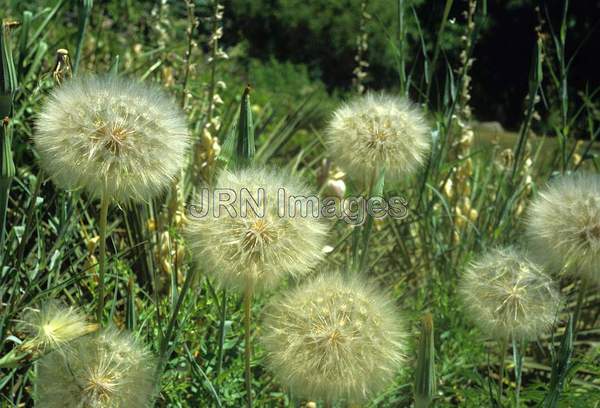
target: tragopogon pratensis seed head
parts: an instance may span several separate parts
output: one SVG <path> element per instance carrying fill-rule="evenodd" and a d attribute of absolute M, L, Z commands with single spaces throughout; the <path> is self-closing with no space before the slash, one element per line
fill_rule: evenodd
<path fill-rule="evenodd" d="M 157 194 L 168 185 L 184 162 L 184 153 L 189 141 L 185 118 L 175 104 L 159 90 L 152 86 L 129 80 L 106 76 L 74 79 L 55 89 L 46 101 L 36 122 L 36 130 L 33 139 L 40 156 L 42 166 L 59 186 L 70 189 L 82 187 L 94 196 L 101 196 L 104 192 L 110 198 L 119 201 L 147 199 Z"/>
<path fill-rule="evenodd" d="M 60 350 L 74 340 L 97 330 L 99 325 L 87 322 L 85 315 L 80 312 L 74 307 L 66 307 L 55 301 L 50 301 L 42 305 L 40 309 L 29 309 L 24 313 L 22 318 L 19 322 L 20 329 L 24 331 L 28 337 L 21 347 L 22 349 L 31 351 L 42 354 L 56 349 Z"/>
<path fill-rule="evenodd" d="M 328 228 L 319 217 L 313 217 L 304 197 L 311 197 L 311 191 L 296 177 L 280 172 L 256 168 L 250 168 L 233 172 L 225 171 L 220 174 L 214 188 L 214 193 L 230 192 L 232 200 L 225 211 L 212 197 L 200 198 L 202 208 L 197 215 L 191 214 L 187 235 L 189 246 L 199 266 L 216 279 L 221 286 L 242 290 L 250 288 L 259 290 L 273 287 L 286 276 L 299 277 L 306 274 L 320 261 Z M 294 216 L 288 198 L 294 195 L 309 212 L 304 216 L 298 211 Z M 256 211 L 252 209 L 253 200 L 257 200 Z M 282 191 L 286 196 L 286 200 L 280 200 Z"/>
<path fill-rule="evenodd" d="M 586 279 L 600 285 L 600 175 L 595 174 L 577 173 L 567 176 L 563 176 L 555 180 L 533 200 L 528 212 L 527 234 L 530 242 L 532 251 L 537 261 L 554 273 L 563 271 Z"/>
<path fill-rule="evenodd" d="M 549 329 L 553 323 L 560 305 L 560 298 L 552 280 L 536 265 L 515 249 L 506 248 L 493 250 L 482 256 L 467 269 L 462 279 L 460 290 L 469 317 L 476 322 L 485 334 L 498 338 L 513 337 L 517 339 L 533 339 Z"/>
<path fill-rule="evenodd" d="M 277 381 L 291 388 L 292 392 L 300 396 L 329 401 L 344 399 L 354 402 L 364 401 L 390 383 L 404 360 L 405 341 L 403 319 L 387 297 L 376 288 L 357 278 L 346 279 L 333 275 L 322 275 L 273 301 L 267 307 L 263 321 L 262 342 L 267 352 L 267 366 L 274 374 Z"/>
<path fill-rule="evenodd" d="M 368 93 L 353 100 L 336 110 L 328 128 L 328 145 L 332 158 L 352 177 L 359 180 L 367 180 L 377 174 L 380 169 L 384 167 L 386 180 L 393 181 L 412 172 L 422 165 L 429 149 L 430 141 L 428 129 L 422 112 L 408 101 L 404 99 L 383 94 Z"/>
<path fill-rule="evenodd" d="M 145 408 L 151 406 L 154 394 L 154 360 L 150 353 L 127 333 L 120 333 L 114 329 L 106 329 L 98 333 L 80 338 L 64 353 L 50 353 L 39 361 L 38 374 L 36 381 L 37 405 L 50 408 L 75 407 L 113 408 L 118 407 Z"/>

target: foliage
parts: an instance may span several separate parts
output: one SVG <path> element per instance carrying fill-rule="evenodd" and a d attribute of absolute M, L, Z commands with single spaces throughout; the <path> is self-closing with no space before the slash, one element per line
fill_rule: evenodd
<path fill-rule="evenodd" d="M 426 111 L 433 146 L 428 162 L 419 172 L 390 187 L 381 175 L 372 192 L 406 198 L 408 213 L 404 219 L 369 220 L 363 227 L 351 227 L 342 219 L 332 224 L 323 269 L 361 269 L 386 290 L 409 323 L 411 334 L 426 311 L 432 314 L 436 388 L 434 406 L 535 406 L 551 400 L 565 406 L 590 406 L 600 398 L 597 295 L 593 290 L 581 296 L 579 325 L 573 325 L 573 342 L 564 334 L 580 288 L 577 280 L 561 280 L 561 294 L 569 300 L 557 316 L 553 334 L 544 335 L 504 358 L 495 341 L 471 325 L 456 285 L 465 268 L 482 250 L 499 245 L 523 244 L 523 214 L 537 191 L 553 174 L 584 170 L 597 172 L 600 164 L 594 140 L 600 131 L 597 92 L 583 89 L 580 97 L 569 98 L 571 43 L 559 33 L 569 31 L 566 17 L 555 32 L 544 31 L 554 46 L 553 58 L 546 58 L 549 48 L 536 45 L 532 64 L 521 71 L 526 80 L 518 86 L 521 97 L 528 95 L 514 146 L 472 142 L 479 134 L 471 128 L 469 69 L 446 55 L 473 57 L 460 38 L 465 32 L 476 42 L 485 26 L 486 12 L 478 1 L 472 32 L 459 20 L 437 35 L 444 2 L 436 2 L 435 13 L 422 13 L 421 3 L 403 2 L 408 30 L 396 33 L 389 2 L 375 1 L 368 58 L 374 76 L 383 76 L 391 91 L 409 95 Z M 184 110 L 195 146 L 204 154 L 235 132 L 235 123 L 253 123 L 256 148 L 254 163 L 276 166 L 319 188 L 332 179 L 345 181 L 348 195 L 364 194 L 364 189 L 339 173 L 345 163 L 328 164 L 322 128 L 346 90 L 327 93 L 324 86 L 348 81 L 354 62 L 358 2 L 243 1 L 226 2 L 225 58 L 215 59 L 213 35 L 220 23 L 213 2 L 162 2 L 128 1 L 94 2 L 87 27 L 81 23 L 83 2 L 54 1 L 43 5 L 14 0 L 7 2 L 6 13 L 23 24 L 9 27 L 18 85 L 10 118 L 16 172 L 9 190 L 6 237 L 0 258 L 0 336 L 4 356 L 27 337 L 17 324 L 24 310 L 57 298 L 92 315 L 98 300 L 98 248 L 100 204 L 83 192 L 58 189 L 41 169 L 31 141 L 36 116 L 50 91 L 69 77 L 69 61 L 56 50 L 64 47 L 73 54 L 82 40 L 79 72 L 114 73 L 161 85 Z M 102 319 L 133 333 L 159 360 L 160 392 L 156 406 L 241 406 L 247 395 L 244 380 L 244 340 L 242 297 L 221 289 L 201 269 L 197 275 L 183 232 L 186 206 L 195 202 L 194 192 L 214 179 L 194 162 L 172 189 L 152 201 L 108 208 L 106 287 L 107 300 Z M 264 364 L 265 350 L 256 341 L 251 366 L 255 407 L 294 406 L 305 404 L 277 383 Z M 36 362 L 0 370 L 0 392 L 5 406 L 33 405 Z M 409 362 L 386 389 L 375 396 L 369 407 L 411 406 L 419 336 L 409 336 Z M 250 81 L 253 121 L 238 121 L 242 91 Z M 542 123 L 556 138 L 535 139 L 529 131 L 551 113 L 558 119 Z M 262 50 L 254 49 L 263 32 L 253 36 L 239 20 L 243 17 L 270 37 Z M 274 291 L 255 296 L 251 314 L 259 317 Z M 576 143 L 576 124 L 584 123 L 591 142 Z M 397 36 L 412 47 L 404 52 L 388 45 Z M 197 155 L 217 173 L 226 164 Z M 498 383 L 498 367 L 506 365 L 503 393 Z M 262 324 L 252 322 L 253 338 L 261 336 Z M 321 59 L 308 60 L 311 47 L 317 47 Z M 263 25 L 268 15 L 275 15 L 277 24 Z M 514 369 L 522 364 L 520 384 Z M 539 98 L 550 93 L 555 96 L 540 103 Z M 278 291 L 295 286 L 291 280 Z M 424 66 L 435 71 L 427 78 Z"/>

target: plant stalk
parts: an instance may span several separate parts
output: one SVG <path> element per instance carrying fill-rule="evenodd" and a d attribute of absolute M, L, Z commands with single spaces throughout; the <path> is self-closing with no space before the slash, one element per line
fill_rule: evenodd
<path fill-rule="evenodd" d="M 217 379 L 219 378 L 222 370 L 223 358 L 223 349 L 225 338 L 225 324 L 227 305 L 227 293 L 225 288 L 222 292 L 221 303 L 219 331 L 219 342 L 217 364 L 216 371 L 216 375 Z"/>
<path fill-rule="evenodd" d="M 508 335 L 500 341 L 500 348 L 501 346 L 500 352 L 499 371 L 499 375 L 498 386 L 499 384 L 498 401 L 501 403 L 503 395 L 503 391 L 504 385 L 503 380 L 505 369 L 505 362 L 509 340 Z"/>
<path fill-rule="evenodd" d="M 252 398 L 252 376 L 250 362 L 251 364 L 251 341 L 250 337 L 251 323 L 251 314 L 252 292 L 252 285 L 248 285 L 245 291 L 244 298 L 244 323 L 245 339 L 244 343 L 245 359 L 245 383 L 247 402 L 247 407 L 252 408 L 253 403 Z"/>
<path fill-rule="evenodd" d="M 104 281 L 106 265 L 106 240 L 107 220 L 109 201 L 110 201 L 106 193 L 104 192 L 101 199 L 101 204 L 99 226 L 100 241 L 99 244 L 99 269 L 98 276 L 99 280 L 98 285 L 98 290 L 97 319 L 98 323 L 102 322 L 103 313 L 105 304 L 105 288 Z"/>
<path fill-rule="evenodd" d="M 515 381 L 516 385 L 515 392 L 515 408 L 518 408 L 520 405 L 520 395 L 522 384 L 522 373 L 523 357 L 525 350 L 526 344 L 524 340 L 518 341 L 513 336 L 512 340 L 513 358 L 515 366 Z"/>
<path fill-rule="evenodd" d="M 81 56 L 83 48 L 85 35 L 91 13 L 93 5 L 93 0 L 83 0 L 81 7 L 79 19 L 79 25 L 78 40 L 75 54 L 75 58 L 73 66 L 73 73 L 76 75 L 78 71 Z"/>
<path fill-rule="evenodd" d="M 577 335 L 578 329 L 578 323 L 581 317 L 584 301 L 585 303 L 585 296 L 588 290 L 588 282 L 585 278 L 581 282 L 578 293 L 576 305 L 573 317 L 573 338 L 575 339 Z"/>
<path fill-rule="evenodd" d="M 1 23 L 0 42 L 0 119 L 1 123 L 0 134 L 0 270 L 4 264 L 7 249 L 5 244 L 5 240 L 7 233 L 7 218 L 10 188 L 14 177 L 16 173 L 13 159 L 12 146 L 12 127 L 11 118 L 13 117 L 14 105 L 13 107 L 14 96 L 18 86 L 16 72 L 12 55 L 12 49 L 10 43 L 10 33 L 12 25 L 11 19 L 3 19 Z"/>

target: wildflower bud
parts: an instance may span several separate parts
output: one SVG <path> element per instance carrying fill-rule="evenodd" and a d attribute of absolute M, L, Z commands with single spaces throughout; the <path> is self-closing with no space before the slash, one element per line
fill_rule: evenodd
<path fill-rule="evenodd" d="M 340 180 L 328 179 L 323 188 L 323 196 L 328 197 L 332 196 L 333 197 L 343 198 L 345 196 L 346 186 L 344 180 Z"/>
<path fill-rule="evenodd" d="M 452 179 L 447 179 L 444 185 L 444 194 L 447 196 L 445 197 L 452 198 L 453 196 L 453 183 Z"/>
<path fill-rule="evenodd" d="M 477 220 L 478 216 L 478 211 L 475 209 L 471 209 L 469 212 L 469 219 L 473 222 L 475 222 Z"/>
<path fill-rule="evenodd" d="M 456 245 L 460 243 L 460 236 L 458 232 L 454 230 L 452 233 L 452 242 L 455 246 Z"/>
<path fill-rule="evenodd" d="M 27 337 L 24 342 L 7 355 L 0 359 L 0 367 L 13 367 L 26 361 L 35 360 L 52 351 L 64 351 L 68 344 L 78 338 L 98 330 L 98 325 L 87 322 L 85 316 L 76 309 L 71 307 L 66 307 L 55 301 L 46 302 L 40 309 L 30 309 L 26 311 L 19 323 L 19 329 L 25 332 Z"/>
<path fill-rule="evenodd" d="M 149 232 L 152 232 L 156 231 L 156 221 L 153 219 L 155 218 L 149 218 L 147 221 L 147 227 Z"/>
<path fill-rule="evenodd" d="M 454 222 L 457 228 L 462 228 L 464 225 L 465 221 L 462 212 L 461 208 L 457 206 L 457 207 L 454 208 L 455 215 L 454 220 Z"/>
<path fill-rule="evenodd" d="M 91 254 L 95 253 L 95 250 L 99 242 L 100 237 L 96 235 L 96 236 L 93 237 L 86 240 L 86 244 L 88 251 L 89 254 Z"/>

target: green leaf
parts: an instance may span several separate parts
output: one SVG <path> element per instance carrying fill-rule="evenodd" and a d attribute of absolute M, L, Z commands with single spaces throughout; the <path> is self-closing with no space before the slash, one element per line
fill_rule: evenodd
<path fill-rule="evenodd" d="M 83 0 L 82 4 L 82 8 L 80 10 L 78 39 L 73 68 L 73 73 L 77 74 L 84 42 L 85 34 L 86 30 L 92 10 L 93 6 L 93 0 Z"/>
<path fill-rule="evenodd" d="M 255 153 L 254 128 L 249 96 L 251 88 L 247 86 L 244 91 L 241 102 L 238 122 L 237 125 L 227 137 L 223 145 L 222 152 L 222 156 L 230 167 L 241 168 L 246 167 L 252 163 Z"/>
<path fill-rule="evenodd" d="M 1 123 L 0 138 L 0 268 L 3 263 L 5 247 L 4 242 L 6 234 L 6 217 L 11 183 L 15 175 L 15 169 L 12 150 L 12 128 L 11 119 L 13 111 L 13 103 L 14 97 L 17 87 L 17 78 L 12 55 L 12 51 L 10 43 L 10 30 L 13 23 L 11 20 L 5 19 L 2 23 L 0 39 L 0 119 Z"/>
<path fill-rule="evenodd" d="M 31 23 L 33 16 L 32 12 L 28 11 L 24 11 L 22 17 L 18 48 L 19 50 L 19 54 L 17 66 L 19 70 L 22 70 L 25 58 L 28 54 L 30 50 L 27 45 L 31 27 Z M 20 77 L 22 78 L 22 72 Z"/>
<path fill-rule="evenodd" d="M 558 401 L 568 375 L 571 370 L 572 366 L 571 358 L 574 350 L 573 321 L 573 317 L 571 314 L 557 354 L 553 352 L 551 376 L 549 390 L 542 404 L 543 407 L 553 408 L 558 406 Z"/>
<path fill-rule="evenodd" d="M 436 387 L 435 362 L 434 332 L 433 327 L 433 319 L 431 314 L 429 312 L 423 316 L 422 321 L 421 334 L 418 346 L 418 352 L 415 383 L 415 408 L 425 408 L 429 407 L 433 399 Z"/>
<path fill-rule="evenodd" d="M 12 116 L 12 107 L 14 95 L 18 86 L 16 72 L 13 60 L 10 39 L 10 29 L 12 23 L 9 19 L 5 19 L 2 23 L 0 42 L 0 57 L 1 61 L 0 72 L 0 119 Z"/>

